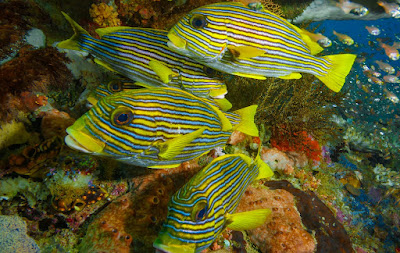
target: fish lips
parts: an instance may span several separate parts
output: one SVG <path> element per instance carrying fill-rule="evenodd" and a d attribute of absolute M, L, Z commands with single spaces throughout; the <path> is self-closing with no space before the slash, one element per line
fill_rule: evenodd
<path fill-rule="evenodd" d="M 66 145 L 73 149 L 86 153 L 93 154 L 101 154 L 105 147 L 105 143 L 95 139 L 92 137 L 82 132 L 71 127 L 70 127 L 65 130 L 69 134 L 65 137 L 65 141 Z"/>

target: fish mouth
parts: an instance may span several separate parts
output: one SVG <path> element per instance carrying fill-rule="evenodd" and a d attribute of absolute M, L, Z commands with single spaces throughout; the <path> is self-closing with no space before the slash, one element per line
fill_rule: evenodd
<path fill-rule="evenodd" d="M 96 139 L 82 131 L 84 127 L 84 123 L 82 118 L 80 118 L 71 126 L 66 129 L 66 131 L 68 134 L 65 138 L 66 145 L 73 149 L 86 153 L 95 154 L 101 154 L 104 149 L 106 145 L 105 143 L 97 139 Z"/>

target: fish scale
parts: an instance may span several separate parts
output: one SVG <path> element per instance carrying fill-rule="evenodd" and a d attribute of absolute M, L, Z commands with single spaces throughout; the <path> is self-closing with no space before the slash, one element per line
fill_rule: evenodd
<path fill-rule="evenodd" d="M 273 173 L 267 165 L 258 156 L 253 163 L 251 158 L 242 154 L 234 154 L 232 155 L 225 155 L 215 159 L 211 163 L 201 170 L 173 195 L 169 204 L 167 219 L 158 237 L 154 243 L 155 248 L 168 252 L 200 252 L 209 246 L 215 240 L 225 227 L 235 224 L 235 219 L 229 218 L 235 211 L 243 194 L 250 183 L 260 178 L 270 177 Z M 251 221 L 247 224 L 248 228 L 262 224 L 270 210 L 268 209 L 261 209 L 256 224 Z M 242 218 L 247 215 L 252 216 L 248 213 L 241 213 Z"/>
<path fill-rule="evenodd" d="M 181 163 L 198 157 L 216 147 L 224 146 L 233 131 L 238 130 L 254 136 L 258 136 L 258 130 L 254 123 L 254 116 L 257 106 L 251 106 L 234 112 L 224 113 L 205 99 L 198 98 L 190 93 L 174 88 L 148 88 L 123 91 L 104 97 L 70 127 L 67 130 L 66 143 L 72 148 L 88 153 L 105 156 L 138 166 L 163 168 L 177 166 Z M 121 113 L 126 117 L 132 116 L 128 123 L 119 125 L 114 116 Z"/>
<path fill-rule="evenodd" d="M 297 79 L 301 77 L 301 73 L 308 73 L 314 75 L 335 92 L 340 91 L 351 68 L 356 56 L 349 54 L 334 55 L 318 57 L 314 55 L 324 50 L 317 43 L 312 41 L 307 34 L 284 19 L 264 9 L 254 9 L 237 2 L 227 2 L 204 6 L 192 11 L 176 23 L 168 34 L 169 40 L 168 45 L 172 50 L 195 60 L 219 71 L 231 74 L 258 79 L 266 79 L 266 77 L 277 77 L 285 79 Z"/>

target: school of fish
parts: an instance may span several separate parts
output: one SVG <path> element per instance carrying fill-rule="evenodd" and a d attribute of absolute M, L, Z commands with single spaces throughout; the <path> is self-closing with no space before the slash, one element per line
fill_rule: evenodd
<path fill-rule="evenodd" d="M 114 27 L 96 29 L 100 39 L 93 37 L 65 13 L 63 14 L 74 30 L 74 36 L 59 43 L 57 47 L 88 52 L 96 63 L 117 74 L 116 78 L 99 85 L 88 98 L 91 108 L 68 128 L 65 142 L 70 148 L 86 153 L 111 158 L 134 166 L 165 169 L 177 167 L 182 163 L 199 157 L 215 148 L 224 147 L 233 131 L 239 131 L 250 136 L 258 136 L 259 132 L 254 122 L 257 104 L 231 112 L 227 112 L 233 105 L 224 98 L 228 87 L 215 71 L 256 79 L 271 77 L 286 79 L 299 79 L 302 73 L 312 74 L 334 92 L 340 92 L 356 57 L 351 54 L 317 56 L 324 48 L 332 45 L 332 40 L 321 34 L 315 34 L 295 26 L 284 19 L 268 11 L 260 4 L 244 4 L 237 1 L 207 5 L 192 11 L 178 21 L 170 31 L 165 31 L 146 28 Z M 267 164 L 262 161 L 258 153 L 254 158 L 241 154 L 228 155 L 217 157 L 200 171 L 172 196 L 168 206 L 168 216 L 154 245 L 158 252 L 200 252 L 208 247 L 224 229 L 242 230 L 255 228 L 265 222 L 272 210 L 264 209 L 241 213 L 234 212 L 247 186 L 258 179 L 271 177 L 273 173 Z M 361 7 L 342 0 L 342 8 L 351 12 L 351 8 L 364 15 L 367 11 Z M 350 45 L 349 38 L 337 33 L 338 39 Z M 373 28 L 366 28 L 374 34 Z"/>

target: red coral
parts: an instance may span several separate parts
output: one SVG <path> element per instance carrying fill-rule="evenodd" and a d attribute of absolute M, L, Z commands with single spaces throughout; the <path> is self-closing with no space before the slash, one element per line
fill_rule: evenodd
<path fill-rule="evenodd" d="M 271 137 L 270 141 L 272 146 L 282 151 L 287 152 L 292 151 L 301 152 L 305 153 L 307 157 L 311 159 L 316 161 L 320 161 L 322 152 L 321 146 L 319 144 L 317 140 L 316 140 L 310 135 L 305 131 L 296 132 L 289 136 L 281 131 L 276 133 Z"/>

